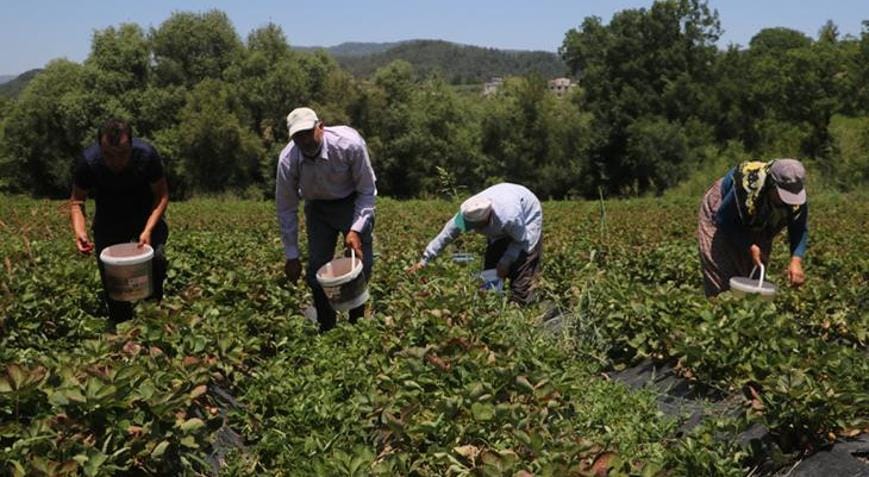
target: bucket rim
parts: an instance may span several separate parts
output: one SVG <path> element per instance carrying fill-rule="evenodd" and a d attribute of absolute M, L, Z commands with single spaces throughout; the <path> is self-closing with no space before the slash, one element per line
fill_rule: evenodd
<path fill-rule="evenodd" d="M 349 257 L 340 257 L 332 260 L 323 265 L 317 270 L 316 277 L 317 281 L 323 286 L 336 286 L 351 282 L 361 274 L 363 269 L 363 264 L 362 260 L 356 259 Z M 343 275 L 335 277 L 327 277 L 323 275 L 325 271 L 329 266 L 342 261 L 351 261 L 355 262 L 355 267 L 352 268 L 351 271 Z"/>
<path fill-rule="evenodd" d="M 761 286 L 757 286 L 757 281 L 758 280 L 746 277 L 733 277 L 729 280 L 730 288 L 748 294 L 759 294 L 765 296 L 771 296 L 777 293 L 776 287 L 773 283 L 766 281 L 762 282 Z M 751 281 L 748 284 L 747 281 Z"/>
<path fill-rule="evenodd" d="M 125 243 L 115 244 L 105 248 L 100 254 L 100 261 L 108 265 L 121 266 L 142 264 L 148 262 L 153 258 L 154 252 L 153 247 L 147 244 L 142 247 L 143 250 L 141 254 L 125 257 L 115 257 L 109 255 L 109 251 L 115 247 L 122 247 L 126 248 L 131 245 L 136 246 L 135 242 Z"/>

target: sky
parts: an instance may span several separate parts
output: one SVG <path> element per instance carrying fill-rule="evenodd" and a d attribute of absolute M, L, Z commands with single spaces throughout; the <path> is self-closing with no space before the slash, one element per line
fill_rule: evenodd
<path fill-rule="evenodd" d="M 52 59 L 62 57 L 79 63 L 88 56 L 92 32 L 123 23 L 136 23 L 145 28 L 157 27 L 175 11 L 203 11 L 218 9 L 227 13 L 242 39 L 255 28 L 271 22 L 281 26 L 292 46 L 333 46 L 347 41 L 386 42 L 414 39 L 439 39 L 478 46 L 509 49 L 557 51 L 567 31 L 580 25 L 587 16 L 598 16 L 607 24 L 616 12 L 626 9 L 651 7 L 653 0 L 523 0 L 331 0 L 323 2 L 315 0 L 177 1 L 155 0 L 132 2 L 101 0 L 58 1 L 40 0 L 23 1 L 0 0 L 0 75 L 12 75 L 43 66 Z M 747 45 L 752 36 L 762 28 L 785 27 L 801 31 L 813 38 L 826 20 L 833 20 L 842 35 L 860 36 L 862 20 L 869 20 L 869 0 L 709 0 L 707 5 L 718 11 L 724 33 L 718 45 L 723 48 L 731 44 Z"/>

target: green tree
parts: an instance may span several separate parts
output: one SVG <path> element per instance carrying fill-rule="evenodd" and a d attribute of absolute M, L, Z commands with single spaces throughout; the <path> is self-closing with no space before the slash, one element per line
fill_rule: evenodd
<path fill-rule="evenodd" d="M 567 195 L 591 195 L 594 183 L 587 178 L 588 158 L 592 137 L 590 133 L 591 114 L 580 112 L 571 97 L 560 99 L 548 91 L 546 83 L 540 78 L 509 78 L 499 92 L 487 101 L 481 118 L 482 126 L 482 149 L 487 159 L 484 163 L 485 178 L 487 183 L 503 180 L 525 184 L 540 197 L 547 198 L 563 197 Z"/>
<path fill-rule="evenodd" d="M 234 62 L 243 47 L 242 43 L 226 14 L 217 10 L 212 10 L 205 13 L 175 12 L 156 29 L 151 29 L 150 36 L 155 71 L 159 85 L 171 85 L 178 84 L 191 87 L 207 78 L 221 79 L 225 69 Z"/>
<path fill-rule="evenodd" d="M 750 50 L 757 54 L 781 54 L 792 49 L 806 47 L 811 44 L 811 39 L 801 32 L 791 29 L 783 27 L 776 27 L 774 28 L 765 28 L 761 30 L 750 39 L 749 46 Z"/>
<path fill-rule="evenodd" d="M 410 98 L 408 124 L 404 134 L 393 139 L 390 150 L 397 162 L 394 167 L 385 171 L 394 194 L 403 197 L 425 195 L 429 196 L 441 194 L 443 185 L 439 179 L 438 169 L 448 171 L 455 181 L 453 186 L 465 189 L 477 186 L 482 182 L 480 166 L 483 160 L 479 145 L 479 120 L 472 107 L 459 97 L 442 78 L 435 76 L 417 85 Z"/>
<path fill-rule="evenodd" d="M 398 60 L 378 70 L 373 77 L 373 83 L 366 85 L 360 93 L 359 98 L 351 108 L 354 123 L 364 135 L 378 179 L 378 188 L 385 194 L 393 194 L 399 196 L 413 195 L 410 181 L 405 182 L 404 177 L 408 174 L 412 174 L 417 158 L 407 156 L 402 150 L 403 145 L 400 139 L 411 133 L 411 98 L 414 85 L 414 74 L 412 66 L 407 62 Z"/>
<path fill-rule="evenodd" d="M 68 196 L 72 168 L 83 147 L 92 137 L 92 130 L 84 119 L 95 112 L 86 109 L 94 104 L 81 100 L 85 94 L 85 67 L 66 60 L 55 60 L 47 65 L 45 69 L 29 83 L 18 99 L 11 107 L 4 121 L 2 172 L 12 190 L 31 193 L 38 196 L 62 197 Z"/>
<path fill-rule="evenodd" d="M 757 121 L 763 116 L 766 105 L 754 99 L 751 93 L 755 85 L 755 77 L 750 73 L 753 65 L 751 57 L 735 45 L 731 45 L 725 52 L 718 56 L 714 67 L 715 75 L 718 79 L 713 90 L 714 94 L 718 120 L 711 122 L 714 128 L 715 138 L 720 145 L 732 140 L 737 140 L 748 149 L 755 149 L 760 141 L 757 129 Z"/>
<path fill-rule="evenodd" d="M 743 121 L 754 130 L 743 137 L 748 147 L 763 155 L 795 155 L 821 158 L 829 153 L 830 139 L 828 130 L 831 117 L 838 111 L 854 111 L 858 109 L 853 97 L 861 80 L 856 77 L 858 51 L 854 42 L 838 42 L 835 24 L 828 22 L 822 29 L 822 41 L 813 42 L 800 32 L 781 28 L 761 30 L 752 40 L 751 48 L 736 60 L 748 81 L 743 81 L 740 85 L 744 108 Z"/>
<path fill-rule="evenodd" d="M 195 87 L 188 96 L 186 104 L 180 114 L 180 123 L 177 127 L 177 133 L 165 132 L 160 136 L 167 142 L 168 150 L 177 152 L 178 164 L 176 172 L 181 180 L 186 182 L 184 186 L 198 192 L 218 192 L 226 190 L 242 190 L 256 180 L 260 180 L 260 161 L 265 155 L 257 136 L 244 126 L 239 116 L 243 114 L 241 106 L 226 85 L 218 80 L 204 80 Z"/>
<path fill-rule="evenodd" d="M 137 24 L 122 24 L 118 28 L 110 27 L 94 33 L 91 42 L 91 53 L 85 61 L 85 66 L 90 66 L 102 72 L 95 87 L 103 94 L 121 96 L 131 90 L 144 89 L 149 81 L 150 71 L 150 48 L 144 32 Z"/>
<path fill-rule="evenodd" d="M 869 78 L 869 48 L 869 20 L 862 21 L 862 31 L 859 46 L 859 54 L 858 59 L 855 63 L 853 78 L 855 78 L 855 89 L 853 96 L 858 105 L 857 108 L 863 115 L 869 114 Z"/>
<path fill-rule="evenodd" d="M 631 136 L 644 128 L 631 127 L 645 116 L 660 127 L 660 119 L 673 123 L 676 128 L 689 121 L 712 114 L 714 97 L 710 92 L 714 80 L 712 67 L 717 53 L 715 44 L 720 34 L 718 15 L 703 2 L 696 0 L 655 1 L 650 9 L 632 9 L 616 13 L 608 25 L 603 25 L 598 17 L 587 17 L 581 27 L 567 32 L 560 53 L 585 88 L 581 104 L 594 115 L 594 128 L 599 136 L 592 152 L 592 173 L 598 183 L 610 192 L 618 193 L 637 184 L 639 193 L 654 189 L 653 184 L 673 183 L 677 178 L 652 176 L 639 178 L 634 175 L 646 169 L 633 169 L 626 163 L 629 145 L 648 144 L 648 141 L 632 141 Z M 650 172 L 655 173 L 683 170 L 679 168 L 662 167 Z"/>
<path fill-rule="evenodd" d="M 272 23 L 251 32 L 247 40 L 247 49 L 236 64 L 228 70 L 227 75 L 231 88 L 249 114 L 250 122 L 247 126 L 259 136 L 267 147 L 274 142 L 286 142 L 288 138 L 283 117 L 296 105 L 309 100 L 308 79 L 298 55 L 292 52 L 280 27 Z"/>

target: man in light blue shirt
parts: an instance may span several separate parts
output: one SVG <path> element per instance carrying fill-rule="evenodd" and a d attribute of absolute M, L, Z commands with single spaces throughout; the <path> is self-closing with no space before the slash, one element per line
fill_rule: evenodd
<path fill-rule="evenodd" d="M 509 183 L 502 183 L 493 186 L 468 199 L 462 204 L 459 212 L 447 222 L 441 232 L 427 246 L 420 261 L 408 270 L 413 273 L 424 267 L 462 232 L 474 231 L 486 236 L 488 242 L 484 261 L 486 269 L 495 268 L 499 277 L 503 279 L 510 278 L 511 299 L 520 304 L 529 304 L 532 300 L 537 278 L 541 270 L 543 213 L 539 200 L 531 191 L 523 186 Z"/>
<path fill-rule="evenodd" d="M 312 291 L 321 331 L 326 331 L 335 326 L 336 315 L 316 277 L 319 268 L 333 259 L 338 234 L 343 235 L 345 247 L 354 250 L 357 256 L 362 258 L 364 276 L 370 280 L 373 263 L 372 237 L 376 194 L 375 177 L 365 142 L 356 130 L 346 126 L 325 127 L 311 108 L 297 108 L 288 115 L 287 119 L 291 141 L 281 152 L 277 168 L 276 189 L 276 205 L 285 257 L 285 273 L 292 282 L 296 282 L 302 273 L 298 247 L 298 222 L 297 213 L 300 199 L 304 199 L 309 255 L 306 279 Z M 364 315 L 364 304 L 349 311 L 351 324 Z"/>

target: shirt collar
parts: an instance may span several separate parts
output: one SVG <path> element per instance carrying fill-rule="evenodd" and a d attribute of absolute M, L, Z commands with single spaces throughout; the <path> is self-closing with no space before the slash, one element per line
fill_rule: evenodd
<path fill-rule="evenodd" d="M 327 136 L 325 130 L 324 130 L 322 138 L 322 143 L 319 155 L 319 159 L 320 158 L 324 160 L 328 160 L 328 147 Z"/>

